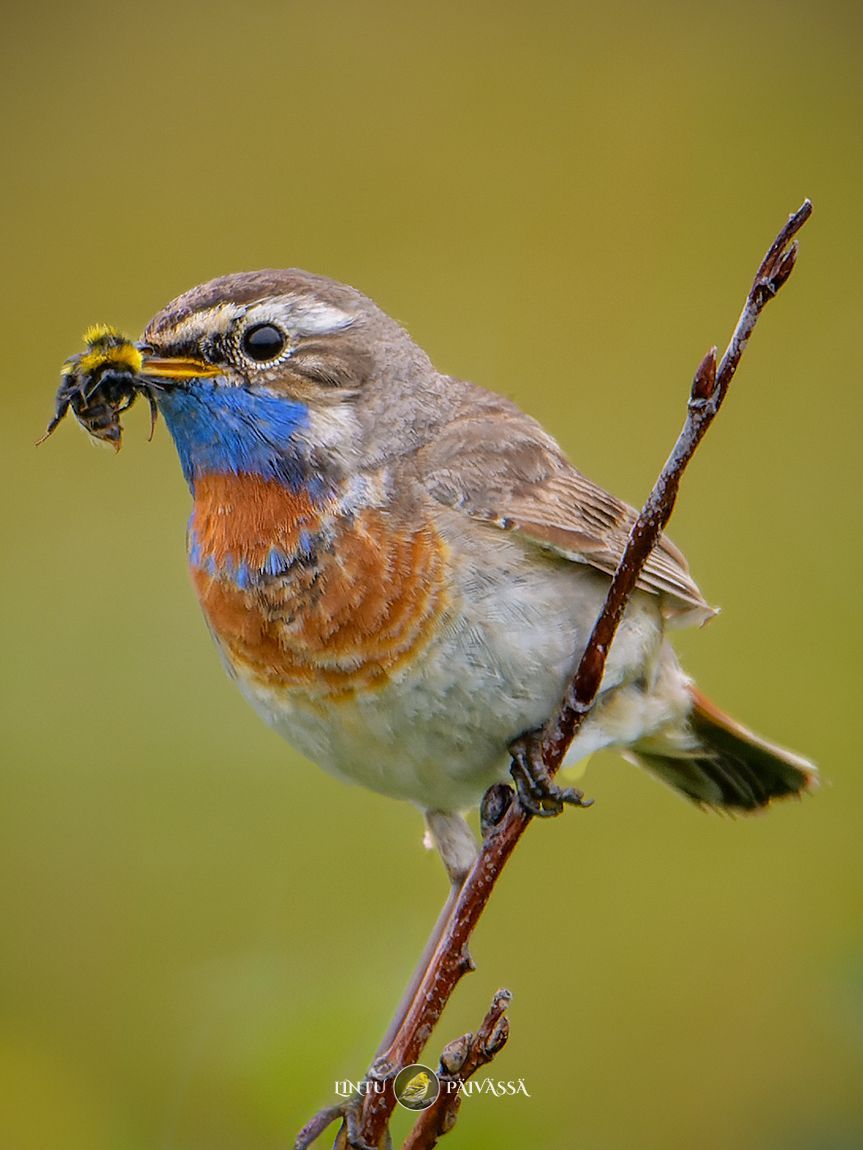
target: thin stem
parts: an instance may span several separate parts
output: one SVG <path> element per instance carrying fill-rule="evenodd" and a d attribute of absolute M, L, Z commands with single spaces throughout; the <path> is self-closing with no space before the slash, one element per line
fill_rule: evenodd
<path fill-rule="evenodd" d="M 683 472 L 721 406 L 749 338 L 763 308 L 787 280 L 796 262 L 797 244 L 791 241 L 812 213 L 812 205 L 807 199 L 782 228 L 758 269 L 736 327 L 717 368 L 715 347 L 701 361 L 692 384 L 684 426 L 634 526 L 581 660 L 556 713 L 547 725 L 542 738 L 542 757 L 551 777 L 558 771 L 568 747 L 588 715 L 599 690 L 609 650 L 637 581 L 673 510 Z M 398 1069 L 417 1060 L 461 976 L 472 967 L 467 946 L 506 863 L 531 819 L 518 802 L 512 802 L 497 824 L 488 830 L 478 857 L 461 890 L 442 933 L 431 950 L 427 964 L 402 1015 L 401 1023 L 370 1070 L 370 1077 L 390 1080 Z M 390 1088 L 384 1094 L 367 1093 L 359 1113 L 354 1144 L 378 1147 L 387 1135 L 388 1120 L 396 1101 Z M 434 1144 L 413 1139 L 412 1147 Z"/>
<path fill-rule="evenodd" d="M 463 884 L 453 884 L 447 899 L 434 926 L 388 1029 L 380 1045 L 375 1061 L 386 1057 L 387 1052 L 405 1024 L 407 1014 L 416 998 L 417 992 L 439 946 L 447 934 L 450 922 L 456 909 Z"/>

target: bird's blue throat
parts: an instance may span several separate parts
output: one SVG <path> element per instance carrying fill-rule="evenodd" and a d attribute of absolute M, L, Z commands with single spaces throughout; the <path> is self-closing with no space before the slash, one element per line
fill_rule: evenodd
<path fill-rule="evenodd" d="M 157 391 L 157 401 L 176 446 L 182 469 L 193 495 L 201 494 L 206 477 L 220 475 L 257 477 L 279 484 L 312 508 L 325 501 L 331 485 L 312 463 L 307 445 L 297 433 L 309 424 L 308 408 L 290 398 L 204 380 Z M 231 513 L 240 536 L 235 553 L 214 555 L 196 531 L 196 510 L 190 519 L 188 537 L 189 558 L 193 568 L 230 581 L 245 591 L 261 580 L 286 573 L 295 563 L 311 559 L 317 540 L 313 530 L 299 529 L 296 548 L 289 554 L 274 545 L 263 558 L 252 561 L 243 551 L 249 509 L 238 505 Z"/>
<path fill-rule="evenodd" d="M 309 423 L 308 407 L 288 398 L 206 380 L 161 389 L 156 394 L 157 402 L 176 446 L 184 476 L 193 492 L 196 478 L 209 473 L 248 474 L 279 481 L 293 491 L 323 489 L 322 477 L 314 473 L 307 452 L 297 440 L 297 432 Z"/>

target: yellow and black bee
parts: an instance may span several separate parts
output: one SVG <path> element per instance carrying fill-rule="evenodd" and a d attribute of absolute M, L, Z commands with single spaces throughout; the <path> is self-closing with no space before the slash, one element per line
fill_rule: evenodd
<path fill-rule="evenodd" d="M 118 451 L 122 441 L 121 414 L 129 408 L 140 393 L 146 396 L 150 407 L 151 421 L 150 436 L 155 426 L 157 409 L 151 389 L 152 383 L 142 378 L 143 353 L 139 347 L 116 329 L 108 325 L 93 325 L 84 334 L 85 351 L 66 360 L 61 371 L 61 384 L 56 396 L 55 413 L 40 443 L 50 436 L 70 409 L 79 423 L 94 439 L 111 444 Z"/>

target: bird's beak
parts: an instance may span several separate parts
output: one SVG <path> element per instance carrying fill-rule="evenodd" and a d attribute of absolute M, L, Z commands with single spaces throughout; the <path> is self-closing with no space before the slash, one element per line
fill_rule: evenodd
<path fill-rule="evenodd" d="M 141 347 L 142 361 L 138 374 L 158 380 L 176 380 L 180 381 L 198 378 L 209 378 L 220 374 L 220 368 L 193 357 L 168 356 L 163 357 L 152 354 L 146 347 Z"/>

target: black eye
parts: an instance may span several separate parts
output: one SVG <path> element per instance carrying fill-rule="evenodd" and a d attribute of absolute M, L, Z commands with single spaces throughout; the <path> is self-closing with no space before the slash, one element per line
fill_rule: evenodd
<path fill-rule="evenodd" d="M 277 358 L 285 349 L 287 342 L 287 338 L 281 330 L 270 324 L 261 324 L 249 328 L 242 337 L 242 347 L 246 355 L 258 362 L 263 362 Z"/>

